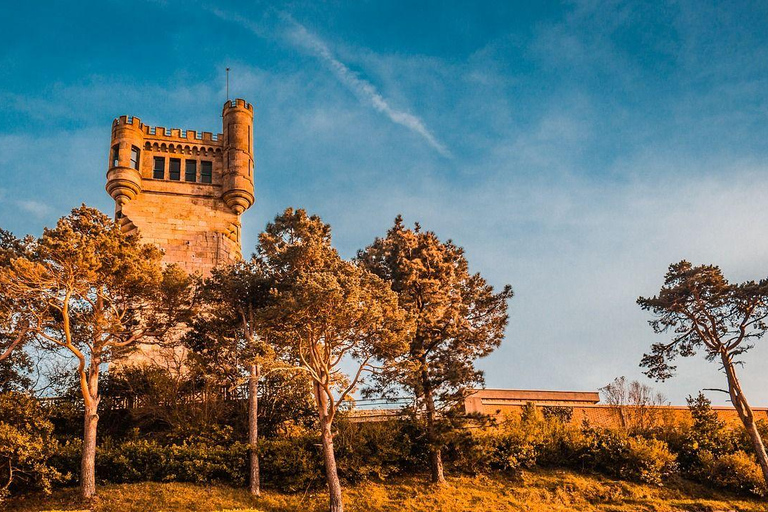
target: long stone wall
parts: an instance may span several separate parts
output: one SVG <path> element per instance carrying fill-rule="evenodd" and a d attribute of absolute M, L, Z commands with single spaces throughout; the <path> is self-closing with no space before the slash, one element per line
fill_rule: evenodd
<path fill-rule="evenodd" d="M 580 405 L 574 405 L 551 403 L 539 403 L 535 405 L 540 409 L 547 407 L 567 407 L 572 411 L 570 421 L 571 425 L 580 425 L 585 421 L 594 426 L 609 427 L 616 427 L 621 426 L 623 413 L 625 422 L 632 424 L 642 421 L 651 422 L 656 425 L 683 425 L 692 423 L 690 412 L 687 406 L 666 406 L 648 407 L 641 410 L 634 407 L 627 406 L 621 411 L 615 407 L 602 404 Z M 476 412 L 501 419 L 508 417 L 519 417 L 526 404 L 506 404 L 492 403 L 475 406 L 471 412 Z M 719 418 L 729 424 L 740 424 L 737 412 L 731 407 L 713 406 L 713 410 L 717 412 Z M 753 408 L 756 419 L 768 421 L 768 408 Z"/>

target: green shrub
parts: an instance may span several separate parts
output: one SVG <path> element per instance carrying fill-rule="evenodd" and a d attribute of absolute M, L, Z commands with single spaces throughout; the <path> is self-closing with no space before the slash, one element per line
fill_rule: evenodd
<path fill-rule="evenodd" d="M 456 429 L 447 439 L 443 455 L 447 470 L 472 474 L 498 472 L 513 474 L 532 467 L 569 468 L 579 471 L 594 471 L 616 478 L 658 485 L 675 472 L 726 489 L 760 495 L 765 493 L 758 466 L 745 452 L 712 453 L 697 446 L 694 439 L 714 439 L 686 428 L 662 433 L 666 440 L 630 434 L 618 429 L 591 428 L 587 425 L 578 428 L 565 424 L 554 414 L 547 418 L 530 407 L 526 416 L 487 427 Z M 241 486 L 247 481 L 248 448 L 244 443 L 218 444 L 205 442 L 162 444 L 157 441 L 132 438 L 119 444 L 110 439 L 100 442 L 97 452 L 97 478 L 112 482 L 173 481 L 199 483 L 216 481 Z M 401 420 L 377 423 L 352 423 L 341 419 L 334 441 L 340 476 L 347 482 L 354 483 L 369 479 L 385 479 L 393 475 L 427 471 L 428 453 L 423 430 L 415 420 Z M 262 481 L 265 486 L 291 491 L 300 491 L 324 485 L 322 450 L 316 435 L 303 434 L 260 440 L 259 447 Z M 80 441 L 63 443 L 49 461 L 60 473 L 79 474 Z M 737 432 L 728 428 L 717 435 L 727 440 Z M 685 468 L 677 465 L 678 456 L 688 458 Z"/>
<path fill-rule="evenodd" d="M 339 422 L 338 429 L 334 442 L 340 477 L 349 482 L 354 483 L 370 479 L 382 480 L 388 477 L 419 466 L 421 458 L 418 451 L 414 452 L 415 446 L 422 435 L 417 426 L 408 420 L 356 423 L 345 421 Z"/>
<path fill-rule="evenodd" d="M 620 476 L 625 479 L 658 485 L 662 484 L 664 478 L 671 475 L 676 469 L 676 456 L 671 453 L 666 443 L 656 439 L 647 439 L 640 437 L 629 437 L 624 453 L 625 457 L 621 464 Z"/>
<path fill-rule="evenodd" d="M 548 419 L 554 419 L 564 424 L 568 424 L 571 422 L 573 415 L 573 408 L 566 406 L 543 406 L 542 409 L 543 418 Z"/>
<path fill-rule="evenodd" d="M 33 489 L 41 489 L 46 492 L 50 490 L 51 484 L 62 478 L 60 473 L 49 465 L 48 460 L 57 448 L 56 440 L 52 438 L 53 426 L 45 417 L 39 403 L 28 395 L 16 392 L 0 393 L 0 504 L 8 494 Z"/>
<path fill-rule="evenodd" d="M 226 482 L 235 485 L 243 485 L 247 477 L 247 445 L 240 443 L 234 443 L 228 446 L 216 446 L 204 444 L 186 444 L 165 446 L 153 441 L 141 440 L 132 440 L 117 445 L 108 440 L 97 447 L 96 458 L 96 476 L 101 482 L 128 483 L 147 481 L 172 481 L 197 483 L 218 482 Z M 55 456 L 51 458 L 51 463 L 58 469 L 76 476 L 79 472 L 79 468 L 82 444 L 80 440 L 73 440 L 62 445 Z M 68 480 L 70 484 L 75 482 L 74 476 Z"/>
<path fill-rule="evenodd" d="M 768 491 L 760 467 L 753 457 L 742 451 L 716 456 L 707 451 L 702 451 L 699 455 L 699 465 L 696 476 L 703 482 L 728 490 L 751 494 L 762 497 L 768 496 Z"/>
<path fill-rule="evenodd" d="M 302 436 L 265 440 L 259 443 L 261 478 L 264 484 L 293 492 L 302 491 L 319 485 L 325 481 L 321 448 L 318 437 L 306 435 Z"/>
<path fill-rule="evenodd" d="M 583 468 L 591 469 L 615 477 L 633 481 L 660 485 L 665 477 L 676 471 L 676 458 L 664 441 L 628 435 L 624 430 L 584 428 L 580 435 L 575 435 L 569 438 L 570 445 L 565 448 L 571 452 L 573 461 Z"/>

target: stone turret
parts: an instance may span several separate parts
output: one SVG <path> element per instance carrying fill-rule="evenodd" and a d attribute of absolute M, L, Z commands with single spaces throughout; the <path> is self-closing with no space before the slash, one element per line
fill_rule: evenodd
<path fill-rule="evenodd" d="M 249 208 L 254 202 L 253 168 L 254 164 L 252 147 L 253 119 L 253 106 L 241 99 L 225 102 L 222 115 L 224 132 L 224 149 L 225 167 L 223 177 L 223 191 L 222 198 L 232 210 L 239 214 Z"/>
<path fill-rule="evenodd" d="M 143 144 L 143 136 L 139 119 L 119 118 L 113 123 L 112 140 L 109 158 L 110 158 L 109 169 L 107 176 L 107 190 L 116 202 L 117 205 L 122 205 L 129 200 L 133 199 L 141 190 L 141 175 L 138 169 L 131 165 L 131 158 L 135 151 L 139 151 Z"/>
<path fill-rule="evenodd" d="M 224 134 L 145 125 L 138 117 L 122 116 L 113 121 L 106 189 L 115 201 L 115 215 L 124 232 L 137 232 L 144 241 L 157 244 L 165 251 L 165 262 L 179 264 L 188 271 L 206 274 L 215 266 L 239 259 L 241 255 L 240 215 L 254 203 L 253 106 L 241 99 L 225 102 L 222 115 Z"/>

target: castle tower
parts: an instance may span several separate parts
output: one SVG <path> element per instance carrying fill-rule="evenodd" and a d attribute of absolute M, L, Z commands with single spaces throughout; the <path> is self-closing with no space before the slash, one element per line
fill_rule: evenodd
<path fill-rule="evenodd" d="M 253 106 L 242 99 L 225 102 L 222 115 L 223 134 L 147 126 L 135 117 L 122 116 L 113 121 L 106 189 L 115 201 L 115 215 L 124 232 L 139 234 L 145 242 L 154 243 L 165 251 L 164 262 L 180 264 L 186 271 L 206 274 L 215 266 L 241 258 L 241 230 L 240 215 L 254 203 Z"/>

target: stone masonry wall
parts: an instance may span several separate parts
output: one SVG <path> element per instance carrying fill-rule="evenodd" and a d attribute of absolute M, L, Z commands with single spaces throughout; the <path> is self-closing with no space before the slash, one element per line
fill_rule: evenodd
<path fill-rule="evenodd" d="M 205 274 L 218 264 L 234 261 L 240 258 L 240 219 L 219 197 L 218 186 L 169 182 L 144 180 L 145 190 L 133 200 L 123 205 L 122 214 L 128 222 L 137 227 L 143 241 L 156 244 L 165 251 L 164 260 L 178 264 L 188 272 Z M 199 192 L 207 187 L 211 192 L 207 195 Z M 168 192 L 171 187 L 177 191 Z M 185 188 L 189 195 L 182 193 Z"/>

